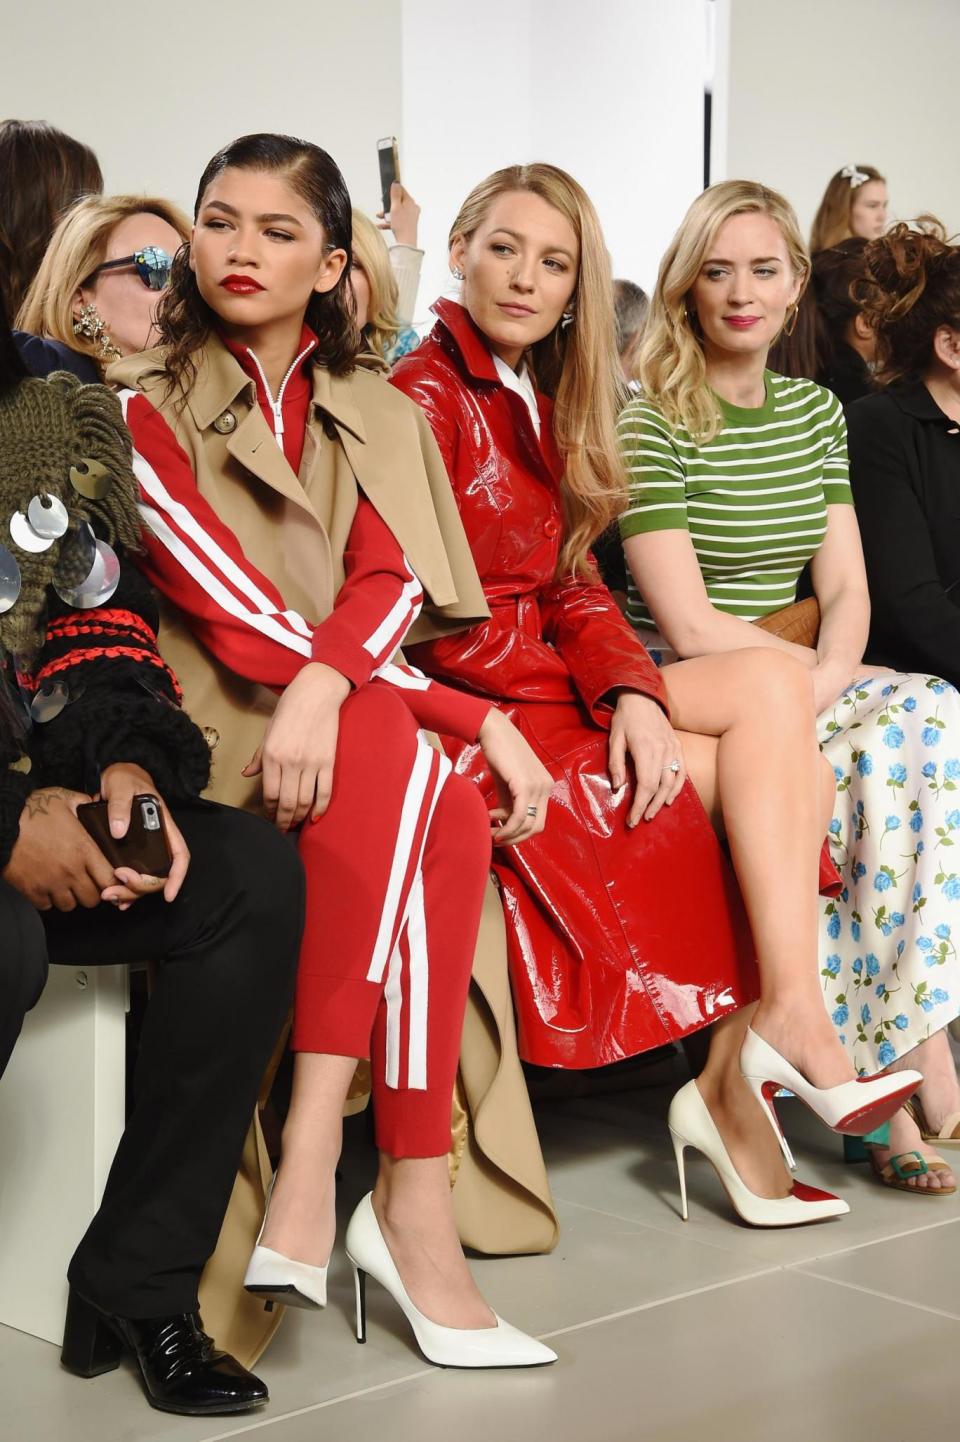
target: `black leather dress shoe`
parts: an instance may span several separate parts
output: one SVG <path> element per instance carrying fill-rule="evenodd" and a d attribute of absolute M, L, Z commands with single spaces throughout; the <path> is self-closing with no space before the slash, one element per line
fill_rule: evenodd
<path fill-rule="evenodd" d="M 202 1329 L 198 1312 L 149 1319 L 128 1319 L 104 1312 L 70 1289 L 61 1359 L 63 1367 L 80 1377 L 91 1378 L 117 1368 L 124 1348 L 137 1362 L 149 1404 L 160 1410 L 187 1415 L 243 1413 L 260 1407 L 269 1400 L 267 1386 L 230 1355 L 215 1348 L 214 1342 Z"/>

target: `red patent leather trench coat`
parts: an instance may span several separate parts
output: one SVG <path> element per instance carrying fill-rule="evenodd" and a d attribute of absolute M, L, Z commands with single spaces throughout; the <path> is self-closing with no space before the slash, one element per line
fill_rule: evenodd
<path fill-rule="evenodd" d="M 560 460 L 551 438 L 550 402 L 540 396 L 541 445 L 522 398 L 502 386 L 483 337 L 460 305 L 442 300 L 435 308 L 440 320 L 427 340 L 396 368 L 392 381 L 424 408 L 444 457 L 488 602 L 492 619 L 461 633 L 422 644 L 408 653 L 415 664 L 444 681 L 495 699 L 524 733 L 556 779 L 544 834 L 494 856 L 504 906 L 521 1056 L 542 1066 L 585 1067 L 609 1063 L 683 1036 L 756 998 L 757 983 L 753 948 L 735 880 L 694 789 L 688 784 L 673 806 L 631 832 L 625 826 L 630 795 L 615 798 L 607 771 L 610 707 L 603 698 L 615 687 L 627 687 L 667 704 L 660 676 L 604 586 L 577 579 L 555 581 L 561 534 Z M 492 795 L 492 780 L 478 748 L 444 737 L 456 766 Z"/>

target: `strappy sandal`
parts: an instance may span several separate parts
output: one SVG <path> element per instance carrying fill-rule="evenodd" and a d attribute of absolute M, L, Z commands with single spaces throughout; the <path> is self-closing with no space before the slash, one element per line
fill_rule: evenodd
<path fill-rule="evenodd" d="M 953 1112 L 946 1119 L 939 1133 L 932 1132 L 926 1120 L 922 1105 L 915 1095 L 905 1103 L 904 1107 L 919 1129 L 923 1142 L 953 1149 L 960 1148 L 960 1111 Z"/>
<path fill-rule="evenodd" d="M 919 1152 L 911 1151 L 892 1156 L 888 1163 L 881 1167 L 877 1161 L 874 1147 L 868 1147 L 871 1165 L 876 1176 L 884 1185 L 917 1195 L 936 1197 L 949 1197 L 957 1192 L 956 1185 L 949 1187 L 940 1186 L 935 1189 L 926 1186 L 922 1188 L 915 1185 L 916 1179 L 928 1173 L 948 1172 L 952 1170 L 940 1157 L 924 1158 Z"/>

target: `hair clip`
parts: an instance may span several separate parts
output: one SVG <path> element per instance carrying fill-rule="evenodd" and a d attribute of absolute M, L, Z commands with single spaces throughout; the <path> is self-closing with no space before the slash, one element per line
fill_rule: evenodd
<path fill-rule="evenodd" d="M 850 184 L 851 189 L 856 189 L 871 178 L 868 174 L 860 170 L 854 165 L 849 165 L 842 168 L 840 172 L 840 177 L 848 180 Z"/>

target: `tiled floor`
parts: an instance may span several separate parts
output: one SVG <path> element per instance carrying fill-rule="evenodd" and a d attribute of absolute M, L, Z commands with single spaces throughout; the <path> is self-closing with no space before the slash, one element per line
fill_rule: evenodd
<path fill-rule="evenodd" d="M 268 1409 L 247 1421 L 180 1419 L 149 1410 L 128 1368 L 87 1384 L 61 1372 L 54 1347 L 0 1327 L 0 1437 L 10 1442 L 208 1442 L 250 1436 L 252 1442 L 483 1442 L 543 1438 L 555 1442 L 907 1442 L 953 1436 L 959 1410 L 952 1389 L 960 1348 L 960 1200 L 901 1197 L 874 1184 L 863 1167 L 843 1167 L 839 1144 L 793 1102 L 782 1105 L 804 1178 L 847 1196 L 853 1210 L 847 1219 L 792 1231 L 756 1232 L 733 1222 L 718 1182 L 702 1160 L 692 1161 L 690 1223 L 681 1223 L 664 1115 L 671 1087 L 540 1106 L 538 1118 L 563 1224 L 561 1243 L 551 1257 L 476 1261 L 476 1272 L 491 1303 L 514 1323 L 551 1340 L 561 1359 L 548 1370 L 476 1374 L 432 1369 L 421 1360 L 387 1296 L 371 1285 L 368 1346 L 359 1348 L 352 1338 L 352 1288 L 343 1257 L 332 1267 L 330 1307 L 322 1316 L 291 1312 L 259 1369 L 273 1393 Z M 355 1129 L 342 1202 L 345 1212 L 366 1182 L 360 1127 Z"/>

